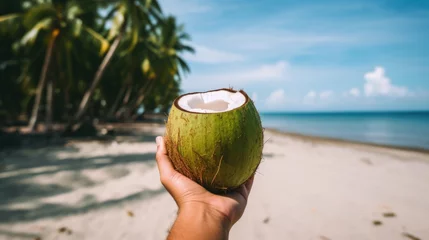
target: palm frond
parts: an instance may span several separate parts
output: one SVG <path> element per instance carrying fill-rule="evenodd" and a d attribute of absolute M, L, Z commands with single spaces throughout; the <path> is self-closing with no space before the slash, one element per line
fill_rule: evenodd
<path fill-rule="evenodd" d="M 161 23 L 164 22 L 164 18 L 161 12 L 162 11 L 157 11 L 156 9 L 152 8 L 151 9 L 150 7 L 149 12 L 152 18 L 153 17 L 157 22 Z"/>
<path fill-rule="evenodd" d="M 186 40 L 190 41 L 191 39 L 190 35 L 187 33 L 182 31 L 177 37 L 182 40 Z"/>
<path fill-rule="evenodd" d="M 116 5 L 111 8 L 104 17 L 103 16 L 99 16 L 102 18 L 102 23 L 101 21 L 99 32 L 100 32 L 106 28 L 106 23 L 113 18 L 117 11 L 119 10 L 120 6 L 121 5 Z"/>
<path fill-rule="evenodd" d="M 175 44 L 176 40 L 176 22 L 174 17 L 172 16 L 168 16 L 165 20 L 165 21 L 162 25 L 161 32 L 162 40 L 162 44 L 165 46 L 171 47 Z"/>
<path fill-rule="evenodd" d="M 10 33 L 14 34 L 19 28 L 21 24 L 22 19 L 22 15 L 20 14 L 10 14 L 6 15 L 0 16 L 0 34 L 5 34 Z"/>
<path fill-rule="evenodd" d="M 16 20 L 18 20 L 23 16 L 20 14 L 9 14 L 1 16 L 0 17 L 0 24 L 3 24 L 11 22 L 16 22 Z"/>
<path fill-rule="evenodd" d="M 148 9 L 151 7 L 152 1 L 153 0 L 143 0 L 144 4 L 144 6 L 147 10 Z"/>
<path fill-rule="evenodd" d="M 158 57 L 160 57 L 162 54 L 158 46 L 152 42 L 149 42 L 146 44 L 146 48 L 149 52 Z"/>
<path fill-rule="evenodd" d="M 150 10 L 151 9 L 155 10 L 161 13 L 162 11 L 161 7 L 158 1 L 156 0 L 138 0 L 138 1 L 137 5 L 142 7 L 146 10 Z"/>
<path fill-rule="evenodd" d="M 80 5 L 79 5 L 75 2 L 68 2 L 68 5 L 67 3 L 65 11 L 67 19 L 70 20 L 76 19 L 77 17 L 83 13 L 83 10 Z"/>
<path fill-rule="evenodd" d="M 42 20 L 49 18 L 53 18 L 52 19 L 57 17 L 56 14 L 57 14 L 56 10 L 52 4 L 41 4 L 31 8 L 25 15 L 23 21 L 24 26 L 28 29 L 32 28 L 36 25 Z"/>
<path fill-rule="evenodd" d="M 137 44 L 139 36 L 139 27 L 140 29 L 138 15 L 135 8 L 131 8 L 129 12 L 131 16 L 131 42 L 127 50 L 123 53 L 122 54 L 130 53 L 135 47 Z"/>
<path fill-rule="evenodd" d="M 151 5 L 153 9 L 154 9 L 160 13 L 162 13 L 162 9 L 158 1 L 159 0 L 152 0 Z"/>
<path fill-rule="evenodd" d="M 190 53 L 195 53 L 195 49 L 193 47 L 179 43 L 178 45 L 177 43 L 175 47 L 177 51 L 181 52 L 186 51 Z"/>
<path fill-rule="evenodd" d="M 177 61 L 183 73 L 186 75 L 186 74 L 191 72 L 191 70 L 188 64 L 180 57 L 179 58 L 178 56 Z"/>
<path fill-rule="evenodd" d="M 81 35 L 83 23 L 82 22 L 80 19 L 73 19 L 69 24 L 69 30 L 71 31 L 71 35 L 75 37 L 79 37 Z"/>
<path fill-rule="evenodd" d="M 110 28 L 107 39 L 110 40 L 114 39 L 119 33 L 123 24 L 125 24 L 125 19 L 126 9 L 124 5 L 122 3 L 119 7 L 112 9 L 112 14 L 114 14 L 111 27 Z"/>
<path fill-rule="evenodd" d="M 99 47 L 99 55 L 103 55 L 109 48 L 110 46 L 109 42 L 98 33 L 93 30 L 90 28 L 84 26 L 83 29 L 85 31 L 82 31 L 83 36 L 81 36 L 83 41 L 89 41 L 91 45 Z"/>
<path fill-rule="evenodd" d="M 37 23 L 33 28 L 24 35 L 20 41 L 20 45 L 23 46 L 32 46 L 36 40 L 40 31 L 44 29 L 45 30 L 49 29 L 51 27 L 52 23 L 52 19 L 50 18 L 45 18 Z"/>
<path fill-rule="evenodd" d="M 178 24 L 180 25 L 176 25 L 176 31 L 179 32 L 184 32 L 184 24 Z"/>

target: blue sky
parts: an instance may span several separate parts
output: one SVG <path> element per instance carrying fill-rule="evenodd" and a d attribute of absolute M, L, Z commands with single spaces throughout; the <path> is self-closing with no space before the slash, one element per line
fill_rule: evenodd
<path fill-rule="evenodd" d="M 384 1 L 328 1 L 244 0 L 160 0 L 165 12 L 175 14 L 192 36 L 192 44 L 197 50 L 196 54 L 184 56 L 190 64 L 192 73 L 182 81 L 183 92 L 203 91 L 231 86 L 237 89 L 244 89 L 254 100 L 260 111 L 316 111 L 371 110 L 406 110 L 429 109 L 429 1 L 388 0 Z"/>

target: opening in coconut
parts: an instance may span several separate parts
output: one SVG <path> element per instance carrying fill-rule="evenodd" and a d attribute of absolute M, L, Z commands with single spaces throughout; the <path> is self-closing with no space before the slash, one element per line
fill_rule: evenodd
<path fill-rule="evenodd" d="M 184 110 L 189 112 L 202 113 L 214 113 L 230 111 L 240 107 L 246 103 L 246 96 L 242 92 L 238 91 L 237 92 L 224 89 L 212 91 L 207 92 L 186 94 L 180 98 L 177 102 L 178 107 Z"/>

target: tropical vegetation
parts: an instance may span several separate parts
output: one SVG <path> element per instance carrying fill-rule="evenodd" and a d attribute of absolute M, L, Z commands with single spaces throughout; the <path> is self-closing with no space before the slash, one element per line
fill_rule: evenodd
<path fill-rule="evenodd" d="M 65 124 L 69 130 L 83 121 L 97 119 L 103 121 L 136 121 L 142 114 L 167 111 L 180 91 L 180 82 L 183 76 L 190 72 L 190 68 L 182 57 L 185 52 L 194 53 L 193 48 L 189 46 L 190 37 L 174 16 L 165 15 L 158 0 L 16 0 L 12 1 L 0 1 L 0 124 L 22 122 L 27 123 L 30 130 L 35 130 L 38 123 L 45 122 L 46 129 L 51 130 L 53 122 Z"/>

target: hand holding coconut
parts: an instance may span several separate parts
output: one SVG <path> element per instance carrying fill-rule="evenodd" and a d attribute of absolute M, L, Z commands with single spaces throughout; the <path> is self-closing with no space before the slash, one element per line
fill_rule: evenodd
<path fill-rule="evenodd" d="M 162 183 L 175 200 L 179 208 L 179 213 L 170 233 L 169 239 L 227 239 L 230 229 L 241 217 L 246 206 L 249 193 L 252 186 L 254 174 L 262 158 L 263 140 L 263 133 L 260 117 L 252 101 L 244 91 L 235 91 L 231 89 L 220 89 L 212 91 L 186 94 L 179 97 L 173 103 L 166 126 L 165 140 L 159 136 L 156 140 L 158 148 L 156 156 Z"/>
<path fill-rule="evenodd" d="M 229 231 L 233 224 L 239 220 L 245 209 L 253 181 L 253 176 L 244 184 L 232 191 L 224 195 L 217 195 L 210 192 L 197 183 L 175 170 L 171 161 L 167 154 L 165 143 L 163 137 L 157 137 L 156 141 L 157 145 L 157 150 L 156 159 L 160 174 L 161 182 L 177 203 L 179 209 L 178 216 L 170 232 L 168 239 L 228 239 Z"/>

